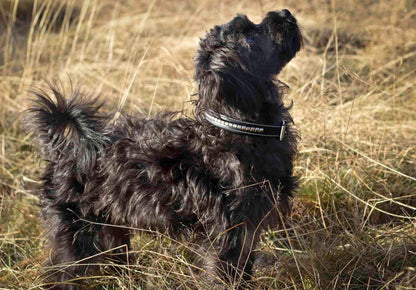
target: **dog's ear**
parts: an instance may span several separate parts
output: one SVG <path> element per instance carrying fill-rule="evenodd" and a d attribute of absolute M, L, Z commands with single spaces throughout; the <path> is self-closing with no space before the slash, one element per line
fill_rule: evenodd
<path fill-rule="evenodd" d="M 204 108 L 210 108 L 217 111 L 223 111 L 224 106 L 229 107 L 238 108 L 245 113 L 256 112 L 262 102 L 261 97 L 265 95 L 264 88 L 260 83 L 258 84 L 252 79 L 247 79 L 252 77 L 241 71 L 234 71 L 233 73 L 210 70 L 203 72 L 205 73 L 200 72 L 197 79 L 199 87 L 199 96 L 200 102 L 205 103 Z"/>
<path fill-rule="evenodd" d="M 212 67 L 213 56 L 217 48 L 221 46 L 220 40 L 218 38 L 221 29 L 218 25 L 208 32 L 205 38 L 201 39 L 199 44 L 200 48 L 198 49 L 194 58 L 195 66 L 195 73 L 194 77 L 198 85 L 199 91 L 199 95 L 200 99 L 212 99 L 217 97 L 219 93 L 220 81 L 219 76 Z"/>
<path fill-rule="evenodd" d="M 197 79 L 199 91 L 199 97 L 200 99 L 204 99 L 210 101 L 219 100 L 221 88 L 221 80 L 218 74 L 214 72 L 211 70 L 206 70 L 208 71 L 200 72 Z"/>
<path fill-rule="evenodd" d="M 237 16 L 235 17 L 227 24 L 228 28 L 227 30 L 235 32 L 244 32 L 252 28 L 252 24 L 246 15 L 241 14 L 237 14 Z"/>
<path fill-rule="evenodd" d="M 254 112 L 261 103 L 261 96 L 268 95 L 264 91 L 265 85 L 251 75 L 237 54 L 222 43 L 222 38 L 221 33 L 224 29 L 218 25 L 208 32 L 205 38 L 200 40 L 200 47 L 197 52 L 194 59 L 195 65 L 195 79 L 199 88 L 199 102 L 205 108 L 222 111 L 224 106 L 232 107 Z M 247 20 L 245 16 L 238 16 L 231 22 L 235 25 L 243 25 Z"/>

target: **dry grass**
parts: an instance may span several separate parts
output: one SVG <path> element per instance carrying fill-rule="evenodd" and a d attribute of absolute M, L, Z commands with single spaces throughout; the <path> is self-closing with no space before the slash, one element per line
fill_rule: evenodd
<path fill-rule="evenodd" d="M 43 250 L 44 241 L 38 218 L 37 197 L 34 191 L 42 164 L 31 143 L 31 137 L 22 132 L 19 120 L 30 85 L 40 85 L 42 78 L 60 78 L 68 84 L 68 75 L 76 82 L 81 81 L 88 89 L 104 92 L 110 107 L 120 106 L 129 112 L 141 111 L 150 114 L 165 109 L 190 109 L 188 101 L 196 90 L 193 80 L 193 56 L 200 36 L 212 25 L 226 22 L 238 12 L 247 14 L 255 21 L 259 21 L 265 12 L 286 7 L 296 14 L 302 26 L 307 41 L 304 50 L 288 65 L 279 78 L 290 86 L 285 99 L 294 101 L 293 116 L 303 138 L 295 171 L 301 178 L 301 187 L 294 199 L 294 210 L 284 229 L 263 234 L 254 281 L 254 288 L 302 289 L 416 289 L 416 279 L 416 0 L 394 1 L 305 1 L 235 1 L 205 0 L 192 1 L 92 0 L 1 0 L 0 7 L 0 288 L 41 288 L 45 281 L 45 272 L 41 265 L 48 255 Z M 178 243 L 157 235 L 142 235 L 134 241 L 138 258 L 122 273 L 105 273 L 91 280 L 103 289 L 134 288 L 205 288 L 192 273 L 193 256 L 187 244 Z"/>

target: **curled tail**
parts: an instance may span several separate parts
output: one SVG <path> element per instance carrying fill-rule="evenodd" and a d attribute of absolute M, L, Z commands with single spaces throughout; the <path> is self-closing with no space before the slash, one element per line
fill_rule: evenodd
<path fill-rule="evenodd" d="M 47 83 L 51 91 L 50 94 L 40 89 L 31 90 L 34 96 L 31 107 L 26 112 L 24 122 L 28 131 L 33 133 L 38 142 L 41 147 L 41 151 L 46 158 L 51 161 L 56 161 L 63 158 L 75 158 L 77 166 L 78 173 L 85 172 L 93 166 L 97 157 L 107 142 L 109 142 L 109 138 L 105 133 L 105 127 L 108 121 L 108 117 L 98 111 L 102 105 L 98 102 L 98 98 L 84 95 L 77 89 L 73 90 L 69 99 L 65 98 L 62 89 L 55 83 Z M 54 96 L 55 100 L 50 97 Z"/>

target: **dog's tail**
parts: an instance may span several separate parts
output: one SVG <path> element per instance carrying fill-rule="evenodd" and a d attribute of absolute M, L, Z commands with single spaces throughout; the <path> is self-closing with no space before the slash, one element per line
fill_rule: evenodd
<path fill-rule="evenodd" d="M 103 106 L 98 101 L 98 97 L 83 95 L 79 88 L 71 90 L 70 98 L 66 99 L 64 96 L 63 89 L 55 83 L 47 83 L 51 92 L 50 94 L 41 89 L 34 89 L 31 91 L 35 97 L 31 100 L 31 105 L 26 112 L 24 120 L 27 130 L 33 133 L 38 142 L 41 147 L 41 151 L 46 158 L 51 161 L 58 161 L 62 156 L 75 158 L 77 166 L 75 169 L 78 173 L 87 171 L 94 165 L 99 153 L 109 141 L 109 137 L 105 132 L 105 128 L 109 118 L 98 110 Z"/>

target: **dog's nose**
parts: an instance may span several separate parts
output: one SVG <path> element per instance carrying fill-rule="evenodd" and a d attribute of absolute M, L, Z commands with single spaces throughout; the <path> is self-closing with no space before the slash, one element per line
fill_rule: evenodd
<path fill-rule="evenodd" d="M 278 14 L 281 18 L 291 23 L 296 23 L 296 20 L 289 10 L 285 9 L 284 9 L 280 11 L 279 10 Z"/>
<path fill-rule="evenodd" d="M 278 13 L 280 17 L 285 18 L 289 18 L 293 17 L 289 10 L 285 9 L 284 9 L 279 12 Z"/>
<path fill-rule="evenodd" d="M 270 24 L 272 23 L 276 25 L 279 24 L 287 22 L 291 23 L 296 24 L 296 20 L 289 10 L 285 9 L 284 9 L 280 11 L 272 11 L 267 14 L 266 18 L 270 19 L 269 20 L 268 23 Z"/>
<path fill-rule="evenodd" d="M 264 26 L 268 27 L 268 29 L 274 32 L 278 32 L 276 35 L 284 34 L 282 30 L 282 29 L 297 30 L 297 22 L 295 18 L 288 9 L 284 9 L 280 11 L 272 11 L 268 12 L 266 16 L 260 24 L 260 26 Z"/>

